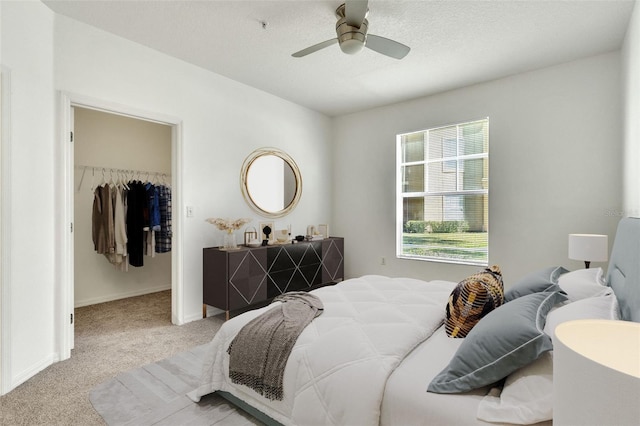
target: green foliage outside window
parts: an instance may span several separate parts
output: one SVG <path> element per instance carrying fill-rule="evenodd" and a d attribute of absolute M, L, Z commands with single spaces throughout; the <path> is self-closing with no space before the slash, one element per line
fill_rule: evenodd
<path fill-rule="evenodd" d="M 465 221 L 428 221 L 413 220 L 405 222 L 403 231 L 406 233 L 446 233 L 467 232 L 469 229 L 469 224 Z"/>

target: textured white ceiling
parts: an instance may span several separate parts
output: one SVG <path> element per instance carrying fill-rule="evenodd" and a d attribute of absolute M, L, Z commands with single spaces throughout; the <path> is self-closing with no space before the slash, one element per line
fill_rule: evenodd
<path fill-rule="evenodd" d="M 418 97 L 605 52 L 620 49 L 633 8 L 634 0 L 512 0 L 508 1 L 434 0 L 369 0 L 369 33 L 393 39 L 412 47 L 409 55 L 401 60 L 391 59 L 367 49 L 353 56 L 342 53 L 337 44 L 303 58 L 291 58 L 292 53 L 319 42 L 335 37 L 335 10 L 343 1 L 276 0 L 140 1 L 44 1 L 52 10 L 238 81 L 331 116 L 354 112 Z"/>

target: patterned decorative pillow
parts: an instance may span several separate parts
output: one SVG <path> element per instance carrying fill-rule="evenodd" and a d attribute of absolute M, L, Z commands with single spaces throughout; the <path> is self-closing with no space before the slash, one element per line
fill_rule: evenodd
<path fill-rule="evenodd" d="M 504 290 L 500 266 L 494 265 L 481 272 L 474 274 L 460 282 L 452 292 L 449 298 L 446 310 L 446 317 L 445 328 L 448 336 L 454 338 L 464 338 L 479 321 L 487 314 L 504 303 Z"/>

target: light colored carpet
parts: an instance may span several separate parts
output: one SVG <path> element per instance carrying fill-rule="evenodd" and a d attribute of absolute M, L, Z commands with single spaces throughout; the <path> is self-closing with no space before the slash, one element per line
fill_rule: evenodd
<path fill-rule="evenodd" d="M 21 425 L 105 425 L 104 421 L 91 405 L 89 394 L 92 389 L 124 372 L 167 358 L 209 342 L 223 323 L 223 318 L 212 317 L 178 326 L 171 325 L 171 295 L 169 291 L 142 296 L 75 309 L 75 346 L 70 359 L 54 364 L 0 398 L 0 425 L 6 426 Z"/>

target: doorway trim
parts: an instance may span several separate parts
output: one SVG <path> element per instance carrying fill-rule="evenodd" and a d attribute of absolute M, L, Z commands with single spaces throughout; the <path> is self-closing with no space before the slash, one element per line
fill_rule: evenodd
<path fill-rule="evenodd" d="M 58 140 L 61 146 L 57 160 L 57 187 L 60 191 L 57 199 L 61 204 L 56 210 L 61 212 L 56 223 L 57 235 L 57 260 L 56 320 L 58 361 L 70 358 L 73 341 L 73 329 L 71 320 L 74 309 L 73 231 L 74 181 L 73 146 L 71 141 L 72 123 L 72 107 L 80 107 L 171 126 L 172 131 L 171 154 L 172 220 L 172 248 L 171 253 L 172 271 L 171 288 L 172 292 L 171 319 L 173 324 L 180 325 L 184 323 L 184 310 L 183 306 L 184 296 L 183 269 L 183 219 L 181 213 L 183 209 L 182 192 L 182 119 L 157 112 L 147 111 L 108 101 L 68 92 L 59 92 L 59 135 Z"/>
<path fill-rule="evenodd" d="M 0 66 L 0 180 L 0 309 L 0 396 L 8 393 L 12 388 L 11 365 L 11 285 L 11 205 L 11 115 L 11 71 L 4 66 Z"/>

